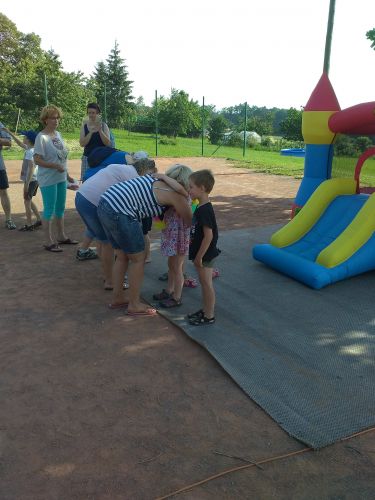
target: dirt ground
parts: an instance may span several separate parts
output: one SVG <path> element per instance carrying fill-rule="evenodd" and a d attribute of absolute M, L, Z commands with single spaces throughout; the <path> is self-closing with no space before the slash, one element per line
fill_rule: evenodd
<path fill-rule="evenodd" d="M 178 496 L 185 499 L 320 499 L 342 500 L 374 498 L 375 432 L 369 432 L 317 451 L 307 451 L 301 443 L 290 437 L 238 387 L 210 355 L 164 318 L 128 318 L 123 312 L 107 310 L 110 294 L 102 290 L 99 261 L 79 262 L 75 261 L 75 247 L 66 247 L 61 255 L 43 251 L 41 231 L 26 233 L 6 230 L 0 213 L 1 323 L 0 500 L 52 500 L 91 499 L 95 500 L 156 499 L 232 468 L 271 459 L 266 463 L 221 476 Z M 220 231 L 286 222 L 299 181 L 285 177 L 264 175 L 233 167 L 223 159 L 157 159 L 159 171 L 178 161 L 196 168 L 212 168 L 217 180 L 212 197 L 216 210 Z M 18 181 L 20 161 L 7 161 L 7 169 L 11 181 L 10 194 L 15 221 L 20 227 L 24 222 L 22 184 Z M 66 223 L 68 236 L 80 239 L 83 226 L 74 210 L 74 192 L 68 192 Z M 79 161 L 70 161 L 71 175 L 78 177 Z M 283 456 L 301 450 L 299 455 Z"/>

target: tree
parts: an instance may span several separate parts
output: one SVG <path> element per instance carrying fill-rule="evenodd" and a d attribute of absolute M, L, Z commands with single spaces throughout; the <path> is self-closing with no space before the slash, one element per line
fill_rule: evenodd
<path fill-rule="evenodd" d="M 373 28 L 373 29 L 367 32 L 366 35 L 367 39 L 368 39 L 372 42 L 371 45 L 371 49 L 372 47 L 375 51 L 375 28 Z"/>
<path fill-rule="evenodd" d="M 285 139 L 290 140 L 299 141 L 303 141 L 302 130 L 302 111 L 294 108 L 290 108 L 287 113 L 286 117 L 280 124 L 280 129 L 282 134 Z"/>
<path fill-rule="evenodd" d="M 97 100 L 106 116 L 104 117 L 112 127 L 120 128 L 128 125 L 131 121 L 132 115 L 134 118 L 134 106 L 132 92 L 132 86 L 133 82 L 128 79 L 128 74 L 127 67 L 124 60 L 120 56 L 120 51 L 116 40 L 114 48 L 111 51 L 105 63 L 101 61 L 97 63 L 94 74 L 90 80 L 90 87 L 94 90 Z"/>
<path fill-rule="evenodd" d="M 228 122 L 223 115 L 219 114 L 211 118 L 208 128 L 209 138 L 211 144 L 218 144 L 222 138 L 225 131 L 228 127 Z"/>
<path fill-rule="evenodd" d="M 189 95 L 183 90 L 172 89 L 169 99 L 161 96 L 158 102 L 158 113 L 159 129 L 162 134 L 164 134 L 176 137 L 177 135 L 184 136 L 196 136 L 200 134 L 202 119 L 201 112 L 201 108 L 197 102 L 193 100 L 189 100 Z"/>

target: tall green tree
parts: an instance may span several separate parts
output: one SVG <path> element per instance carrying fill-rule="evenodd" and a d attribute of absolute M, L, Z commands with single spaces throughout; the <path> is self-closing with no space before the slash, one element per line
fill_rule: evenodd
<path fill-rule="evenodd" d="M 116 128 L 121 128 L 133 121 L 134 115 L 134 106 L 132 92 L 132 87 L 133 81 L 129 80 L 129 77 L 125 61 L 120 55 L 120 49 L 116 40 L 114 47 L 105 62 L 98 62 L 95 68 L 94 74 L 90 80 L 90 86 L 94 91 L 98 102 L 101 106 L 109 125 Z"/>
<path fill-rule="evenodd" d="M 188 94 L 182 90 L 172 89 L 169 99 L 161 96 L 158 103 L 158 113 L 159 129 L 161 133 L 172 136 L 198 136 L 201 130 L 202 116 L 201 108 L 197 101 L 190 99 Z"/>

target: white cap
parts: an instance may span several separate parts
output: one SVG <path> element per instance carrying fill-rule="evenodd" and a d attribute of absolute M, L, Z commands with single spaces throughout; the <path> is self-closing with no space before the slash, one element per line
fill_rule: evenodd
<path fill-rule="evenodd" d="M 138 160 L 146 158 L 148 158 L 148 154 L 144 151 L 138 151 L 133 154 L 133 156 L 134 160 Z"/>

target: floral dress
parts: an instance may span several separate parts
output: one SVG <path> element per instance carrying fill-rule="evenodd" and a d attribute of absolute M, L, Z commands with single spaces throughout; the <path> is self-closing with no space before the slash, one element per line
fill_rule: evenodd
<path fill-rule="evenodd" d="M 169 207 L 164 215 L 164 221 L 166 225 L 161 234 L 161 251 L 162 255 L 168 257 L 178 255 L 187 255 L 189 247 L 190 237 L 190 227 L 186 225 L 173 207 Z"/>

